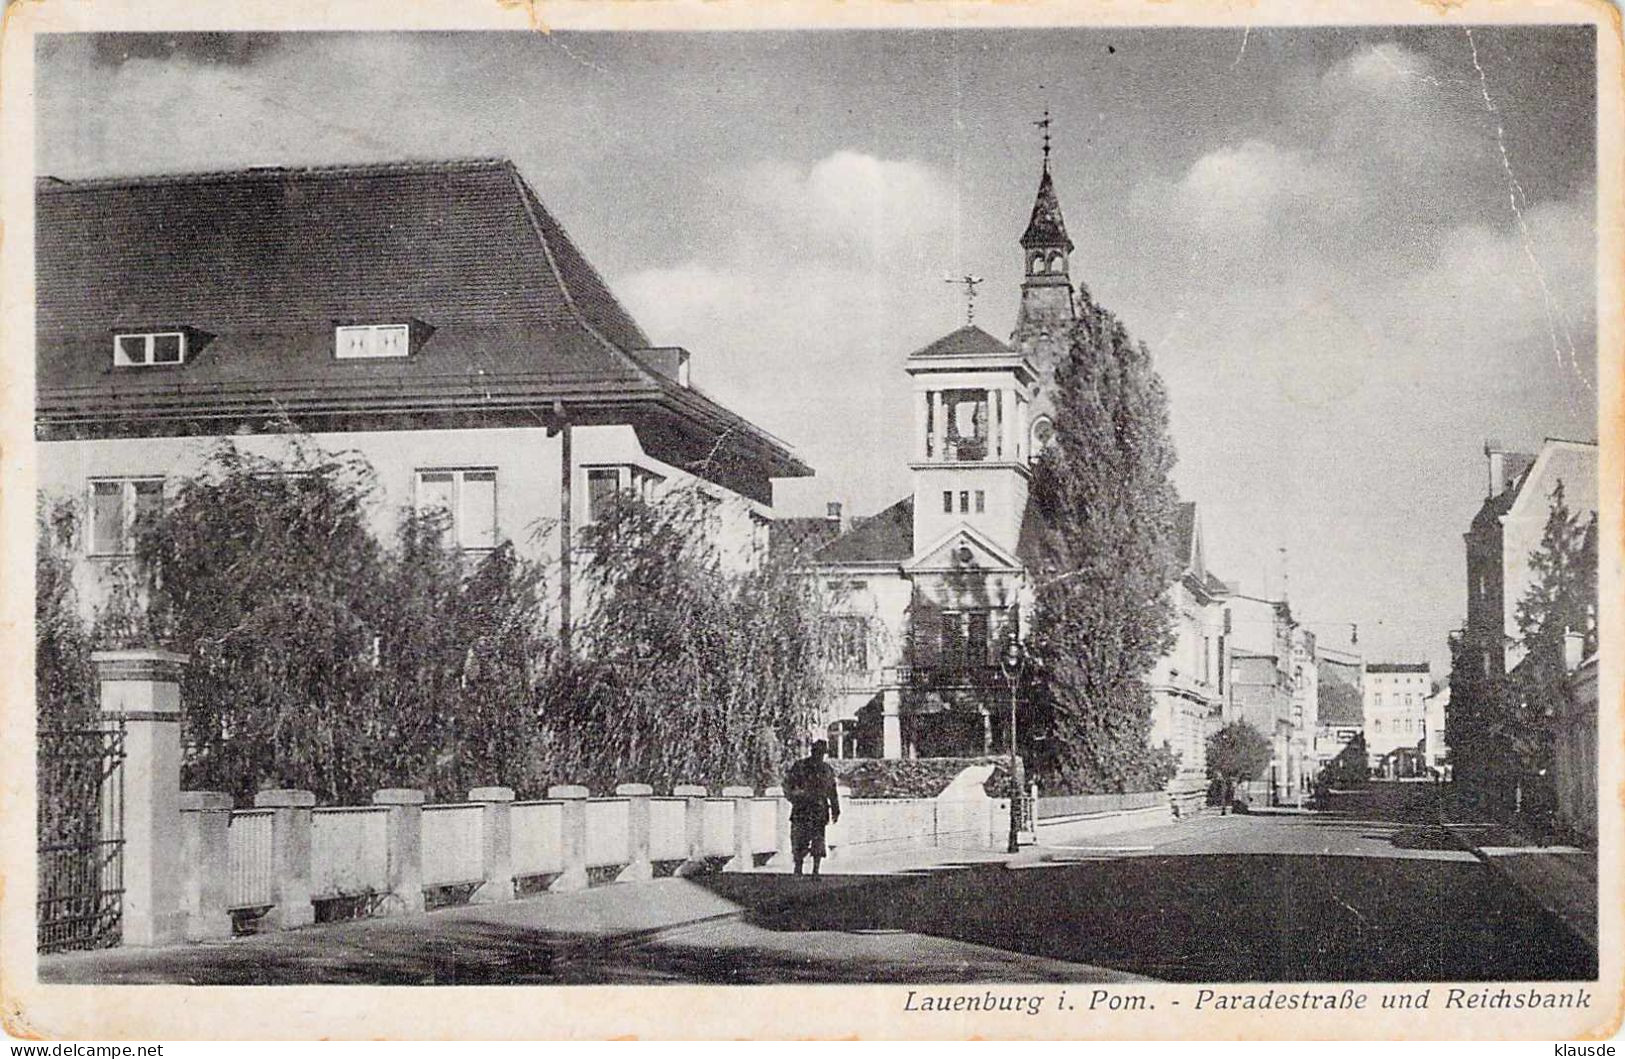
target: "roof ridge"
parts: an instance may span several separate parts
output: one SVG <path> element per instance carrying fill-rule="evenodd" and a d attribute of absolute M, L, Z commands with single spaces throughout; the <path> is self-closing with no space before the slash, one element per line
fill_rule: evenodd
<path fill-rule="evenodd" d="M 36 192 L 59 192 L 134 187 L 213 183 L 249 180 L 304 179 L 442 172 L 463 172 L 515 168 L 510 158 L 498 156 L 444 159 L 424 159 L 361 163 L 341 163 L 302 166 L 258 165 L 243 168 L 72 179 L 44 173 L 36 177 Z"/>

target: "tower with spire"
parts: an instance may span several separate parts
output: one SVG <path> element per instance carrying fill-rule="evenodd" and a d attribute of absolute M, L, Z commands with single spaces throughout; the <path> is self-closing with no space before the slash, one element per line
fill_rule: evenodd
<path fill-rule="evenodd" d="M 1032 451 L 1035 455 L 1049 437 L 1051 409 L 1049 397 L 1057 364 L 1066 352 L 1069 334 L 1077 314 L 1069 272 L 1069 256 L 1074 246 L 1067 232 L 1050 169 L 1050 115 L 1046 108 L 1042 119 L 1033 123 L 1043 131 L 1043 160 L 1040 182 L 1029 222 L 1019 241 L 1025 258 L 1019 312 L 1010 343 L 1036 367 L 1040 389 L 1032 411 Z"/>

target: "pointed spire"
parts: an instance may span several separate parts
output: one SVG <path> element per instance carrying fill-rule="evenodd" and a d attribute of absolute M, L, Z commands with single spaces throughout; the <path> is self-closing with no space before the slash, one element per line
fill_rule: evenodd
<path fill-rule="evenodd" d="M 1051 133 L 1052 118 L 1046 106 L 1040 119 L 1031 123 L 1042 131 L 1043 162 L 1040 184 L 1029 224 L 1021 239 L 1021 244 L 1026 250 L 1063 248 L 1068 255 L 1074 247 L 1066 232 L 1059 202 L 1050 173 Z"/>
<path fill-rule="evenodd" d="M 1041 178 L 1030 221 L 1020 241 L 1021 245 L 1028 250 L 1043 248 L 1062 248 L 1068 255 L 1075 248 L 1067 233 L 1059 202 L 1046 161 Z"/>

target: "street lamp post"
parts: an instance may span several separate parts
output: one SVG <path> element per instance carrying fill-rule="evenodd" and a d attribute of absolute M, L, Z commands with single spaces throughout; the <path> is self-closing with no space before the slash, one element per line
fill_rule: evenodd
<path fill-rule="evenodd" d="M 1017 752 L 1016 730 L 1017 722 L 1017 699 L 1020 674 L 1025 661 L 1023 649 L 1019 640 L 1012 636 L 1008 639 L 1000 659 L 1000 667 L 1009 684 L 1010 694 L 1009 744 L 1011 789 L 1008 852 L 1013 854 L 1019 852 L 1019 832 L 1020 802 L 1023 784 Z"/>

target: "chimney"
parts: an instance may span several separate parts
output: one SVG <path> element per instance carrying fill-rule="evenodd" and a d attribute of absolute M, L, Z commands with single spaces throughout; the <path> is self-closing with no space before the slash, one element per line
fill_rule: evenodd
<path fill-rule="evenodd" d="M 1500 442 L 1495 440 L 1490 440 L 1485 443 L 1484 454 L 1488 457 L 1489 473 L 1489 496 L 1492 498 L 1500 495 L 1506 489 L 1505 470 L 1505 452 Z"/>
<path fill-rule="evenodd" d="M 844 530 L 845 526 L 843 511 L 843 504 L 839 501 L 829 501 L 826 507 L 826 518 Z"/>

